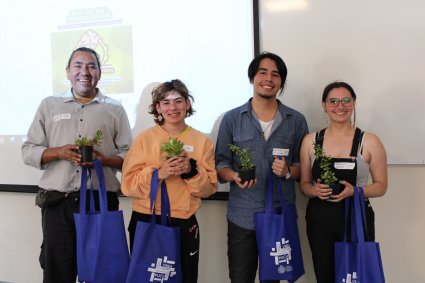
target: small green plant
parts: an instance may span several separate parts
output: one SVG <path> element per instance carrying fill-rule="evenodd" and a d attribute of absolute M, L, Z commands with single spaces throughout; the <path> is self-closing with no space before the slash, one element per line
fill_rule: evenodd
<path fill-rule="evenodd" d="M 75 141 L 75 145 L 80 146 L 93 146 L 95 145 L 100 146 L 102 142 L 103 138 L 103 133 L 101 130 L 97 130 L 94 137 L 91 139 L 90 139 L 86 137 L 77 138 Z"/>
<path fill-rule="evenodd" d="M 255 156 L 256 155 L 248 150 L 250 149 L 246 148 L 242 149 L 242 150 L 237 146 L 233 144 L 229 144 L 229 149 L 237 155 L 238 155 L 241 162 L 241 167 L 244 169 L 250 169 L 254 168 L 254 163 L 253 165 L 252 161 Z"/>
<path fill-rule="evenodd" d="M 184 148 L 183 149 L 184 145 L 178 138 L 170 138 L 168 142 L 164 144 L 162 144 L 162 151 L 166 153 L 165 159 L 166 158 L 171 158 L 175 156 L 179 156 L 183 152 Z"/>
<path fill-rule="evenodd" d="M 338 180 L 335 175 L 331 168 L 331 161 L 332 157 L 328 155 L 326 155 L 321 145 L 313 143 L 315 153 L 315 157 L 318 162 L 320 162 L 320 167 L 322 171 L 320 176 L 322 182 L 328 185 L 335 184 Z"/>

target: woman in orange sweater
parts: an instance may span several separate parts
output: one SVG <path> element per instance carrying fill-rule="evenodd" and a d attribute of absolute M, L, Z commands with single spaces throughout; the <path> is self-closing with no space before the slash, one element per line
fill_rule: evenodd
<path fill-rule="evenodd" d="M 172 224 L 180 227 L 181 239 L 181 250 L 183 277 L 185 283 L 197 282 L 199 255 L 199 228 L 195 214 L 201 204 L 201 198 L 207 197 L 216 192 L 218 187 L 214 159 L 214 147 L 212 141 L 205 135 L 185 124 L 185 118 L 193 114 L 192 102 L 193 98 L 184 84 L 179 80 L 173 80 L 160 85 L 152 91 L 152 103 L 149 107 L 149 113 L 154 115 L 156 125 L 140 133 L 134 141 L 124 161 L 122 173 L 122 192 L 127 196 L 132 198 L 133 210 L 129 225 L 130 245 L 131 250 L 133 245 L 137 221 L 150 222 L 150 187 L 152 174 L 154 170 L 158 169 L 158 178 L 166 183 L 170 202 Z M 162 145 L 168 142 L 170 138 L 177 138 L 185 144 L 183 154 L 167 159 L 162 151 Z M 155 214 L 161 214 L 158 209 Z M 155 207 L 160 208 L 159 203 Z"/>

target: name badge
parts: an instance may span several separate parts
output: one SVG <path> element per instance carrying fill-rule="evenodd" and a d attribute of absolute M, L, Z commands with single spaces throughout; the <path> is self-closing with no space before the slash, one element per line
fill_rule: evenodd
<path fill-rule="evenodd" d="M 334 165 L 335 169 L 340 169 L 353 170 L 355 167 L 355 163 L 353 162 L 335 162 Z"/>
<path fill-rule="evenodd" d="M 272 152 L 274 156 L 288 156 L 289 152 L 289 149 L 275 148 L 273 148 L 273 152 Z"/>
<path fill-rule="evenodd" d="M 184 145 L 183 148 L 186 152 L 193 152 L 194 150 L 194 149 L 193 145 Z"/>
<path fill-rule="evenodd" d="M 71 119 L 71 114 L 69 113 L 61 113 L 63 114 L 58 114 L 54 116 L 53 117 L 53 121 L 56 122 L 60 120 L 67 119 Z"/>

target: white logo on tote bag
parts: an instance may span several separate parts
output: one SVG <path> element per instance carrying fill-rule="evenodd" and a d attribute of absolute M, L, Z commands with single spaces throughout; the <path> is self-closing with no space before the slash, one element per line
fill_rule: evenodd
<path fill-rule="evenodd" d="M 169 260 L 167 256 L 162 257 L 164 258 L 157 258 L 156 263 L 152 263 L 150 268 L 148 268 L 148 271 L 151 272 L 150 282 L 158 282 L 162 283 L 168 281 L 169 278 L 175 276 L 176 274 L 174 266 L 175 262 L 176 261 L 173 261 Z"/>
<path fill-rule="evenodd" d="M 291 254 L 291 250 L 292 250 L 288 239 L 286 241 L 284 237 L 280 242 L 276 242 L 276 248 L 272 248 L 272 250 L 269 255 L 275 258 L 275 265 L 279 265 L 278 272 L 281 274 L 292 271 L 293 269 L 291 265 L 290 266 Z M 288 266 L 283 266 L 279 264 L 285 264 Z"/>
<path fill-rule="evenodd" d="M 357 273 L 355 272 L 351 273 L 353 274 L 349 273 L 346 276 L 346 278 L 342 279 L 342 283 L 359 283 L 361 282 L 357 280 Z"/>

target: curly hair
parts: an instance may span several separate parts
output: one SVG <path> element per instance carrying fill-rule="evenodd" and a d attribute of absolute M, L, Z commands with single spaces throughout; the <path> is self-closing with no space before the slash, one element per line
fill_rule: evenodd
<path fill-rule="evenodd" d="M 194 99 L 193 96 L 189 92 L 189 91 L 184 83 L 177 79 L 165 82 L 153 89 L 152 94 L 152 102 L 149 107 L 149 114 L 154 114 L 154 120 L 156 124 L 161 125 L 165 123 L 160 113 L 156 110 L 156 105 L 160 103 L 160 101 L 164 100 L 170 91 L 175 91 L 179 93 L 185 100 L 189 100 L 193 103 Z M 189 108 L 186 113 L 186 117 L 192 116 L 195 111 L 192 107 L 192 103 L 191 103 Z"/>

